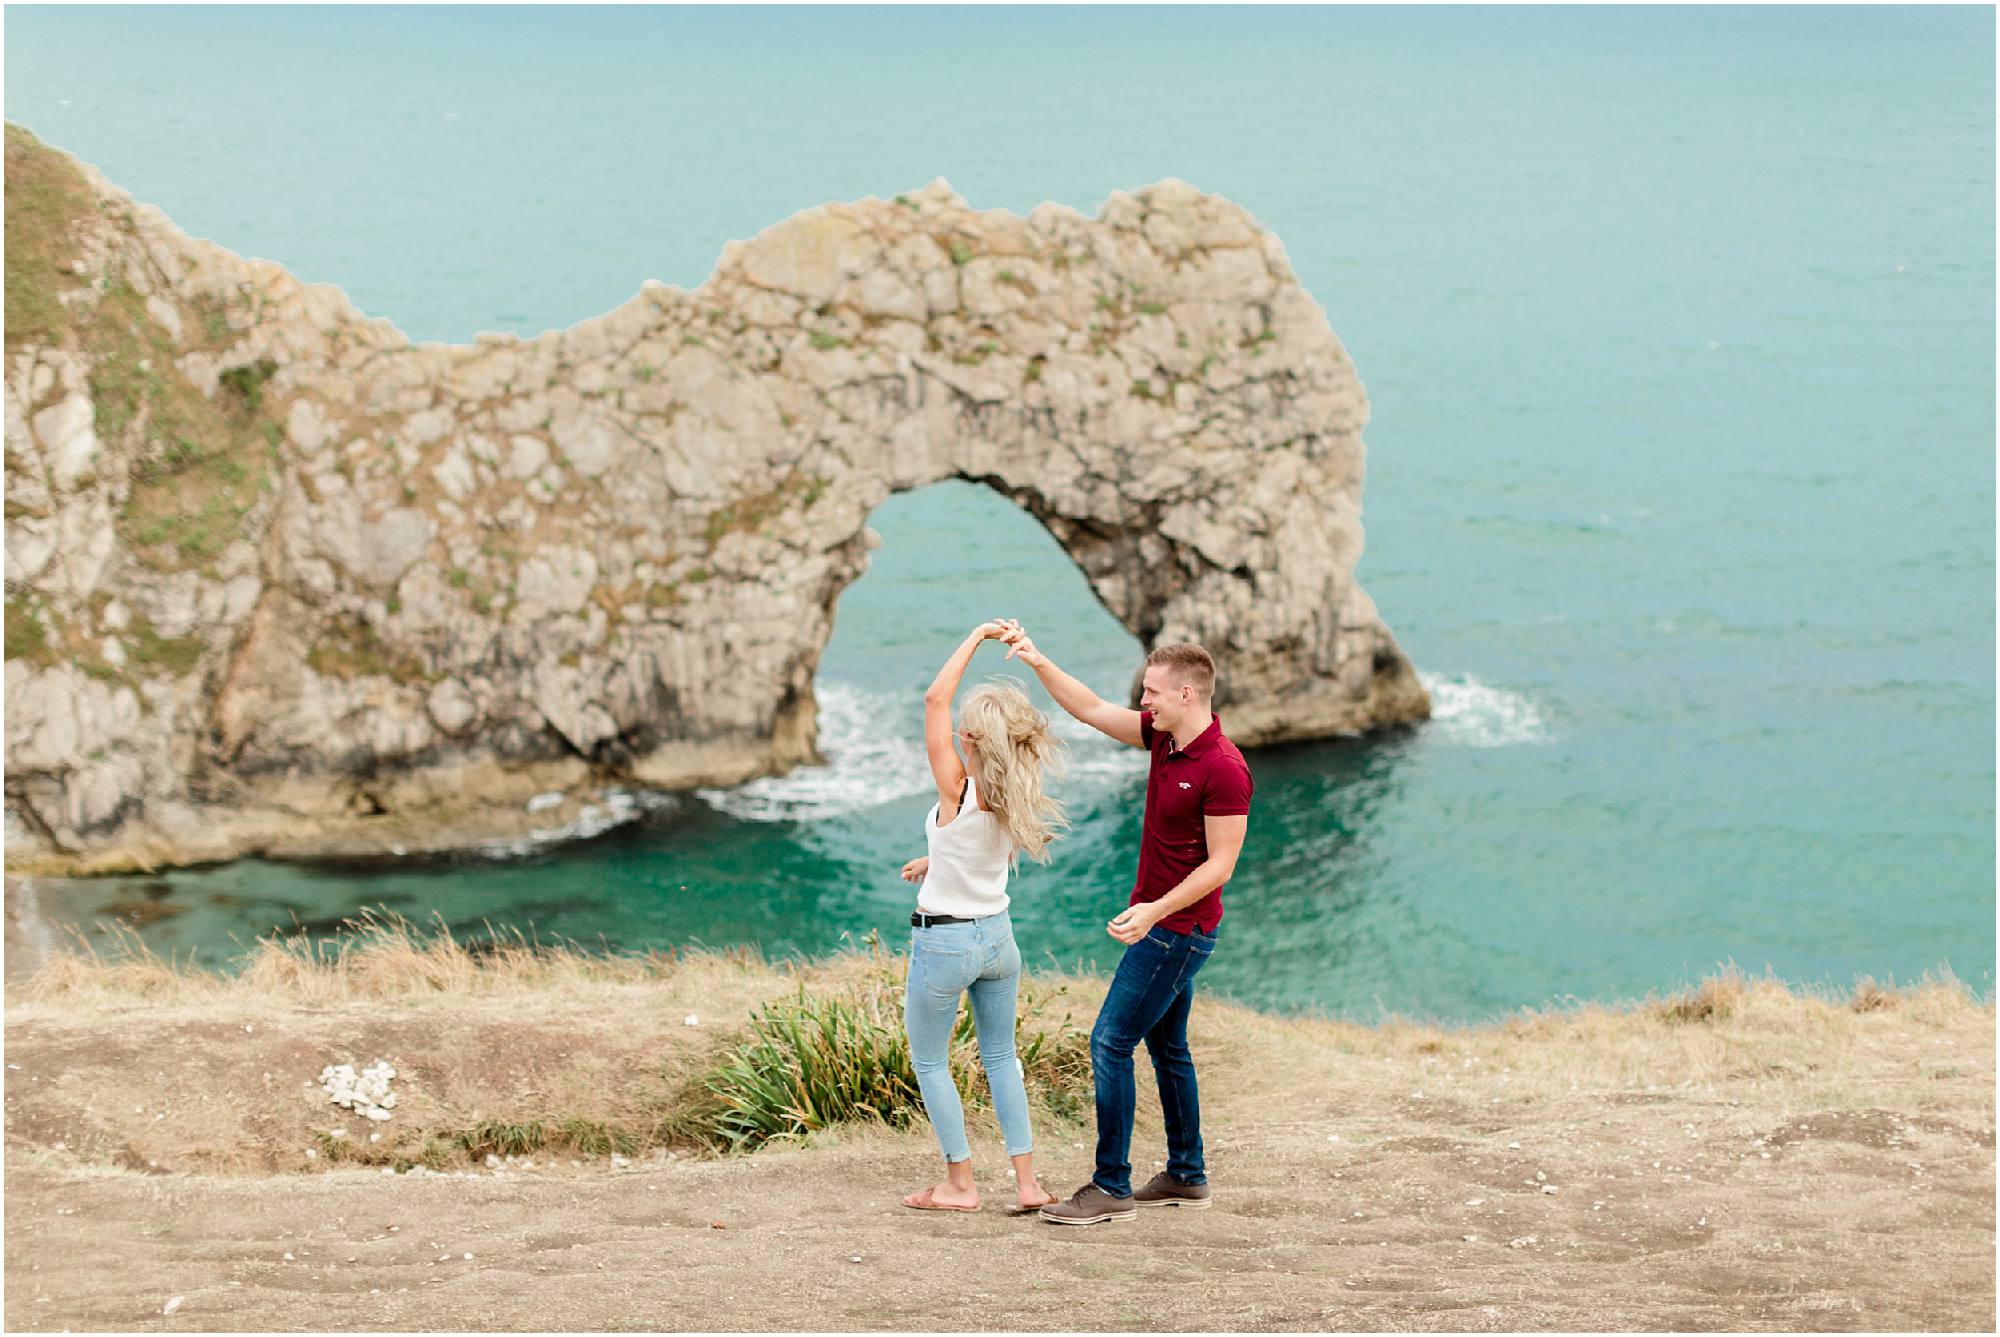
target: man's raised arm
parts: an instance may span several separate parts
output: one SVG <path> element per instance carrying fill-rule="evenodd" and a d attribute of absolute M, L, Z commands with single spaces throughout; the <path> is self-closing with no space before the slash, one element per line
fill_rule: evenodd
<path fill-rule="evenodd" d="M 1018 659 L 1032 669 L 1051 696 L 1069 714 L 1117 741 L 1135 747 L 1143 746 L 1139 712 L 1103 701 L 1091 689 L 1061 670 L 1037 650 L 1019 623 L 1010 619 L 1003 619 L 1001 640 L 1009 647 L 1008 659 Z"/>

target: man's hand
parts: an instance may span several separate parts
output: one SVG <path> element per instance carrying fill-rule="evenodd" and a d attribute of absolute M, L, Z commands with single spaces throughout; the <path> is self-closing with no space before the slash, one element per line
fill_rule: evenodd
<path fill-rule="evenodd" d="M 1038 652 L 1019 622 L 1011 619 L 1004 619 L 1001 624 L 1002 631 L 999 637 L 1009 648 L 1006 658 L 1010 660 L 1018 657 L 1029 669 L 1039 669 L 1048 663 L 1047 659 Z"/>
<path fill-rule="evenodd" d="M 1132 945 L 1144 938 L 1148 930 L 1157 923 L 1159 917 L 1154 908 L 1155 903 L 1143 903 L 1131 906 L 1107 923 L 1107 930 L 1113 938 L 1127 945 Z"/>
<path fill-rule="evenodd" d="M 928 872 L 929 856 L 919 856 L 905 864 L 900 873 L 901 879 L 912 883 L 921 882 Z"/>

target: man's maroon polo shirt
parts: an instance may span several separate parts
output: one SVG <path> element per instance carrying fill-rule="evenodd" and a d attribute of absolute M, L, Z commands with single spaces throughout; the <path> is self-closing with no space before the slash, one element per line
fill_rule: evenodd
<path fill-rule="evenodd" d="M 1136 884 L 1128 904 L 1156 901 L 1171 892 L 1208 857 L 1204 819 L 1213 816 L 1248 815 L 1254 782 L 1240 750 L 1222 733 L 1219 715 L 1184 751 L 1175 751 L 1172 734 L 1155 731 L 1151 712 L 1141 712 L 1141 741 L 1151 754 Z M 1202 898 L 1159 921 L 1161 927 L 1184 934 L 1197 926 L 1212 934 L 1223 915 L 1220 886 Z"/>

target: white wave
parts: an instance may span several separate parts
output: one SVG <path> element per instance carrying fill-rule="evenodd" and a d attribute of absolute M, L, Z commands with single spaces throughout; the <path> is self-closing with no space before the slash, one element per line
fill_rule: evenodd
<path fill-rule="evenodd" d="M 914 697 L 867 691 L 847 683 L 821 682 L 815 686 L 819 705 L 819 743 L 827 764 L 753 781 L 733 789 L 696 790 L 698 797 L 731 816 L 752 821 L 805 821 L 852 814 L 893 801 L 932 793 L 932 784 L 921 736 L 921 715 Z M 1072 779 L 1096 780 L 1144 773 L 1147 761 L 1145 753 L 1113 743 L 1089 727 L 1057 711 L 1051 723 L 1069 747 L 1068 774 Z"/>
<path fill-rule="evenodd" d="M 1489 686 L 1467 675 L 1452 679 L 1420 672 L 1419 679 L 1432 698 L 1432 717 L 1426 733 L 1445 742 L 1478 747 L 1494 747 L 1551 741 L 1547 717 L 1536 703 L 1523 694 Z"/>
<path fill-rule="evenodd" d="M 868 692 L 847 683 L 823 682 L 816 685 L 820 749 L 827 759 L 825 766 L 799 767 L 785 774 L 753 781 L 733 789 L 701 789 L 697 796 L 730 816 L 757 821 L 811 820 L 859 812 L 901 798 L 928 793 L 932 787 L 920 733 L 921 717 L 899 696 Z"/>
<path fill-rule="evenodd" d="M 1146 751 L 1118 743 L 1058 709 L 1052 716 L 1052 729 L 1067 745 L 1067 775 L 1073 779 L 1119 779 L 1146 771 L 1150 762 Z"/>
<path fill-rule="evenodd" d="M 574 820 L 555 827 L 534 829 L 524 836 L 512 839 L 489 841 L 481 846 L 481 852 L 492 859 L 526 858 L 553 844 L 589 839 L 615 827 L 637 820 L 644 815 L 671 807 L 675 801 L 671 795 L 649 791 L 633 792 L 614 788 L 598 795 L 600 801 L 584 805 Z M 540 794 L 529 806 L 530 811 L 537 811 L 536 805 L 549 796 Z"/>

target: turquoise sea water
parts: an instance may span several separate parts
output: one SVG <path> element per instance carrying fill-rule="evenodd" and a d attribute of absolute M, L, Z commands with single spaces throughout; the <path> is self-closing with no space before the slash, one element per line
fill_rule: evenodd
<path fill-rule="evenodd" d="M 724 244 L 823 200 L 894 195 L 942 174 L 977 207 L 1025 211 L 1050 198 L 1093 212 L 1109 192 L 1174 175 L 1241 202 L 1275 232 L 1357 363 L 1373 404 L 1362 581 L 1437 695 L 1439 719 L 1409 734 L 1252 753 L 1258 802 L 1210 983 L 1258 1006 L 1471 1019 L 1558 998 L 1626 998 L 1697 977 L 1723 960 L 1814 983 L 1950 967 L 1985 991 L 1994 973 L 1994 17 L 1991 9 L 1105 10 L 12 9 L 6 14 L 6 113 L 204 236 L 329 282 L 420 340 L 559 328 L 624 301 L 645 277 L 696 286 Z M 619 946 L 754 941 L 773 951 L 820 952 L 873 928 L 895 937 L 912 897 L 894 869 L 921 848 L 920 691 L 972 611 L 1022 615 L 1048 652 L 1113 695 L 1138 655 L 1035 522 L 972 484 L 942 484 L 883 505 L 875 567 L 845 594 L 819 676 L 830 768 L 693 798 L 582 845 L 394 871 L 239 865 L 151 879 L 36 884 L 38 924 L 84 923 L 134 902 L 174 911 L 144 930 L 157 947 L 214 957 L 273 924 L 327 925 L 365 903 Z M 1031 959 L 1110 963 L 1118 950 L 1101 928 L 1130 885 L 1143 780 L 1133 755 L 1077 735 L 1073 838 L 1017 884 L 1016 924 Z"/>

